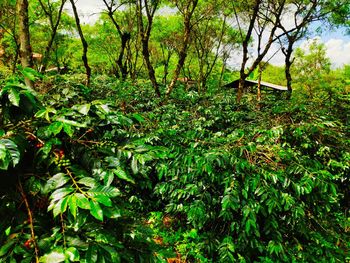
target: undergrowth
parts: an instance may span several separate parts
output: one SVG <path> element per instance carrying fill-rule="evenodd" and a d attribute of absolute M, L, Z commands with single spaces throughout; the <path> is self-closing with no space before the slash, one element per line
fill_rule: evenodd
<path fill-rule="evenodd" d="M 103 76 L 97 77 L 90 88 L 79 84 L 79 76 L 54 76 L 37 81 L 37 93 L 25 87 L 19 77 L 7 80 L 1 87 L 0 150 L 0 210 L 2 221 L 0 228 L 0 261 L 5 262 L 162 262 L 174 260 L 186 262 L 344 262 L 349 260 L 349 177 L 350 165 L 349 94 L 335 94 L 332 101 L 321 97 L 310 99 L 296 93 L 290 101 L 274 95 L 265 94 L 263 102 L 258 105 L 253 94 L 246 94 L 243 103 L 237 106 L 233 90 L 214 88 L 202 95 L 193 90 L 187 91 L 179 86 L 167 101 L 157 98 L 148 83 L 122 83 Z"/>

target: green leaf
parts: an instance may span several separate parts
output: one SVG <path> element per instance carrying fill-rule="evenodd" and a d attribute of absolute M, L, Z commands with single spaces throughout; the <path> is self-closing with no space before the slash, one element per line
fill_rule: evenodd
<path fill-rule="evenodd" d="M 70 196 L 66 196 L 66 197 L 62 199 L 61 205 L 60 208 L 61 206 L 61 211 L 58 213 L 64 213 L 66 211 L 68 203 L 68 201 L 70 198 Z"/>
<path fill-rule="evenodd" d="M 110 186 L 114 179 L 114 173 L 111 171 L 109 170 L 105 172 L 103 177 L 104 185 L 109 186 Z"/>
<path fill-rule="evenodd" d="M 40 258 L 40 262 L 45 263 L 55 263 L 64 262 L 66 258 L 65 254 L 61 251 L 63 250 L 55 250 L 51 252 L 47 254 L 46 254 Z"/>
<path fill-rule="evenodd" d="M 32 68 L 28 67 L 24 68 L 24 69 L 20 71 L 23 75 L 25 77 L 32 81 L 35 81 L 37 77 L 41 76 L 39 75 L 41 74 L 37 72 L 37 71 Z"/>
<path fill-rule="evenodd" d="M 52 200 L 52 202 L 54 202 L 58 200 L 60 200 L 67 195 L 74 191 L 74 189 L 70 187 L 69 188 L 65 187 L 67 188 L 62 188 L 58 189 L 52 193 L 50 197 Z"/>
<path fill-rule="evenodd" d="M 74 247 L 69 247 L 69 248 L 65 250 L 65 254 L 66 258 L 70 260 L 71 262 L 75 262 L 80 261 L 80 257 L 78 249 Z"/>
<path fill-rule="evenodd" d="M 249 233 L 250 230 L 251 224 L 250 220 L 247 220 L 245 225 L 245 229 L 246 233 L 250 234 Z"/>
<path fill-rule="evenodd" d="M 35 115 L 36 118 L 45 118 L 49 123 L 50 121 L 50 113 L 55 114 L 58 112 L 53 108 L 48 107 L 38 111 Z"/>
<path fill-rule="evenodd" d="M 60 133 L 63 127 L 63 123 L 59 122 L 56 121 L 49 125 L 48 130 L 55 136 Z"/>
<path fill-rule="evenodd" d="M 82 128 L 86 128 L 86 124 L 84 123 L 79 123 L 76 121 L 66 119 L 62 117 L 56 119 L 58 120 L 56 121 L 60 122 L 73 126 Z"/>
<path fill-rule="evenodd" d="M 114 219 L 121 217 L 121 211 L 115 207 L 106 207 L 103 212 L 105 217 L 109 218 Z"/>
<path fill-rule="evenodd" d="M 13 240 L 9 240 L 9 241 L 5 243 L 5 244 L 0 247 L 0 257 L 2 257 L 8 253 L 12 247 L 16 242 Z"/>
<path fill-rule="evenodd" d="M 60 214 L 64 213 L 67 207 L 67 201 L 68 197 L 64 197 L 66 198 L 61 199 L 56 203 L 51 202 L 49 207 L 48 210 L 51 210 L 53 207 L 53 214 L 54 218 L 58 216 Z"/>
<path fill-rule="evenodd" d="M 7 170 L 11 162 L 14 168 L 19 162 L 20 160 L 20 153 L 17 146 L 12 140 L 6 139 L 1 139 L 0 142 L 0 169 L 5 170 Z"/>
<path fill-rule="evenodd" d="M 54 189 L 56 189 L 66 184 L 70 179 L 65 173 L 59 173 L 55 175 L 48 180 L 44 188 L 44 192 L 48 192 Z"/>
<path fill-rule="evenodd" d="M 65 123 L 63 125 L 63 129 L 66 134 L 70 137 L 72 137 L 74 133 L 74 130 L 71 125 L 69 125 Z"/>
<path fill-rule="evenodd" d="M 139 170 L 138 169 L 138 165 L 137 160 L 134 155 L 131 162 L 131 167 L 134 174 L 137 174 Z"/>
<path fill-rule="evenodd" d="M 117 168 L 112 170 L 117 177 L 123 180 L 133 183 L 135 183 L 135 182 L 132 178 L 128 176 L 124 170 L 123 171 L 121 167 L 119 167 Z"/>
<path fill-rule="evenodd" d="M 89 263 L 93 263 L 97 262 L 98 257 L 97 248 L 95 245 L 90 245 L 88 248 L 87 252 L 86 253 L 86 262 Z"/>
<path fill-rule="evenodd" d="M 118 253 L 113 247 L 101 244 L 98 245 L 105 250 L 110 256 L 111 258 L 111 262 L 116 263 L 122 262 L 120 260 L 120 258 Z"/>
<path fill-rule="evenodd" d="M 108 167 L 115 168 L 120 166 L 120 162 L 118 158 L 111 156 L 109 156 L 105 158 L 105 160 L 108 164 Z"/>
<path fill-rule="evenodd" d="M 109 197 L 108 197 L 104 195 L 98 195 L 93 198 L 97 201 L 97 202 L 102 204 L 108 207 L 111 207 L 112 206 L 112 202 Z"/>
<path fill-rule="evenodd" d="M 11 232 L 11 226 L 9 226 L 5 231 L 6 236 L 9 236 Z"/>
<path fill-rule="evenodd" d="M 89 201 L 87 197 L 80 193 L 76 193 L 75 195 L 77 200 L 76 199 L 77 206 L 83 209 L 88 209 L 86 210 L 90 209 L 90 205 Z"/>
<path fill-rule="evenodd" d="M 71 195 L 69 198 L 68 203 L 69 208 L 71 213 L 76 220 L 77 212 L 77 197 L 75 195 Z"/>
<path fill-rule="evenodd" d="M 1 143 L 3 143 L 5 145 L 11 156 L 13 166 L 15 166 L 19 163 L 20 159 L 20 153 L 18 149 L 18 147 L 12 140 L 4 139 L 0 142 Z"/>
<path fill-rule="evenodd" d="M 138 122 L 142 123 L 146 120 L 139 114 L 135 113 L 132 115 Z"/>
<path fill-rule="evenodd" d="M 96 180 L 93 178 L 89 177 L 85 177 L 81 179 L 76 183 L 81 184 L 87 186 L 91 188 L 95 187 L 97 184 Z"/>
<path fill-rule="evenodd" d="M 90 109 L 91 105 L 92 104 L 84 104 L 82 105 L 75 105 L 71 108 L 75 110 L 76 110 L 80 113 L 84 115 L 87 115 Z"/>
<path fill-rule="evenodd" d="M 93 196 L 93 197 L 98 195 L 102 195 L 110 197 L 115 197 L 120 195 L 120 193 L 119 189 L 116 188 L 111 186 L 98 186 L 94 188 L 89 190 L 88 193 L 89 195 Z"/>
<path fill-rule="evenodd" d="M 103 221 L 103 211 L 100 206 L 99 203 L 98 203 L 94 201 L 90 200 L 90 211 L 91 215 L 95 217 L 98 220 Z"/>
<path fill-rule="evenodd" d="M 0 169 L 3 170 L 7 170 L 9 165 L 11 161 L 10 156 L 8 153 L 7 149 L 6 149 L 5 145 L 4 145 L 0 143 Z"/>
<path fill-rule="evenodd" d="M 14 88 L 10 88 L 8 91 L 8 98 L 11 103 L 15 106 L 19 107 L 20 97 L 20 95 L 18 91 Z"/>

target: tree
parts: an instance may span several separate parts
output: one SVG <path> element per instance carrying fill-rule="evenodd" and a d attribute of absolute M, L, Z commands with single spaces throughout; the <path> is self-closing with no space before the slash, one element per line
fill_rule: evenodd
<path fill-rule="evenodd" d="M 190 35 L 192 27 L 191 20 L 198 3 L 198 0 L 174 0 L 175 4 L 181 14 L 182 14 L 183 18 L 184 29 L 183 36 L 182 45 L 179 52 L 178 56 L 179 56 L 176 68 L 174 72 L 173 77 L 170 83 L 166 92 L 166 96 L 170 95 L 176 83 L 178 77 L 183 66 L 184 65 L 187 54 L 187 49 L 190 42 Z"/>
<path fill-rule="evenodd" d="M 233 11 L 242 40 L 242 61 L 240 69 L 240 76 L 239 85 L 237 93 L 237 102 L 239 103 L 242 97 L 245 84 L 245 80 L 255 69 L 263 59 L 269 50 L 273 42 L 279 38 L 274 35 L 277 29 L 278 21 L 280 20 L 286 4 L 285 0 L 272 1 L 268 0 L 267 1 L 261 0 L 255 0 L 251 2 L 241 1 L 233 4 Z M 250 67 L 246 70 L 248 59 L 248 47 L 254 31 L 257 38 L 257 54 Z M 238 16 L 243 16 L 248 17 L 248 21 L 246 23 L 248 27 L 245 33 L 241 23 L 245 19 Z M 263 43 L 263 37 L 267 34 L 267 39 L 266 43 Z"/>
<path fill-rule="evenodd" d="M 16 7 L 16 2 L 10 1 L 0 1 L 0 28 L 1 32 L 0 45 L 2 47 L 3 51 L 2 59 L 5 65 L 12 64 L 12 72 L 14 73 L 16 70 L 17 62 L 19 55 L 20 46 L 18 36 L 17 23 L 18 19 Z"/>
<path fill-rule="evenodd" d="M 198 68 L 197 79 L 199 90 L 200 91 L 205 89 L 207 81 L 215 68 L 218 66 L 220 56 L 224 61 L 227 53 L 227 45 L 236 46 L 239 41 L 239 36 L 238 31 L 231 27 L 228 20 L 228 16 L 223 9 L 225 9 L 225 3 L 216 1 L 211 3 L 205 2 L 204 4 L 198 6 L 198 12 L 194 15 L 200 14 L 198 18 L 197 17 L 193 18 L 196 22 L 193 27 L 192 34 L 192 39 L 191 46 L 194 51 L 196 58 L 196 63 L 198 60 Z"/>
<path fill-rule="evenodd" d="M 20 50 L 20 54 L 21 64 L 23 68 L 30 67 L 34 66 L 33 65 L 32 56 L 32 51 L 30 43 L 29 27 L 28 6 L 28 0 L 18 0 L 17 3 L 17 10 L 19 22 L 19 36 Z M 25 81 L 26 85 L 32 88 L 34 87 L 34 85 L 33 81 L 26 77 L 25 76 Z"/>
<path fill-rule="evenodd" d="M 61 0 L 59 6 L 58 11 L 56 15 L 56 22 L 54 16 L 56 12 L 56 2 L 53 3 L 49 0 L 45 3 L 43 0 L 39 0 L 40 5 L 46 16 L 48 18 L 51 31 L 50 34 L 50 38 L 45 49 L 45 51 L 42 62 L 41 71 L 44 72 L 47 66 L 50 57 L 50 53 L 57 33 L 57 29 L 58 29 L 60 23 L 61 17 L 66 0 Z"/>
<path fill-rule="evenodd" d="M 288 3 L 288 7 L 286 13 L 289 17 L 288 21 L 293 21 L 293 25 L 287 24 L 285 26 L 282 18 L 277 21 L 278 27 L 282 32 L 282 34 L 279 38 L 279 42 L 282 48 L 281 50 L 285 57 L 285 75 L 287 82 L 287 86 L 289 95 L 287 96 L 291 97 L 292 91 L 292 81 L 291 68 L 293 61 L 292 55 L 295 43 L 307 35 L 308 29 L 311 23 L 322 20 L 332 22 L 330 21 L 336 18 L 339 24 L 344 23 L 345 19 L 344 18 L 349 15 L 343 11 L 350 7 L 348 1 L 339 0 L 335 1 L 323 0 L 315 0 L 307 2 L 298 0 L 295 0 Z"/>
<path fill-rule="evenodd" d="M 87 53 L 88 51 L 88 44 L 84 37 L 84 36 L 80 23 L 79 15 L 78 14 L 74 0 L 70 0 L 72 7 L 75 19 L 78 32 L 83 46 L 83 53 L 82 58 L 86 72 L 86 77 L 87 77 L 86 81 L 86 85 L 89 86 L 90 85 L 91 69 L 88 63 Z"/>
<path fill-rule="evenodd" d="M 178 15 L 171 15 L 166 16 L 156 16 L 154 23 L 154 28 L 153 33 L 151 37 L 151 42 L 161 51 L 157 54 L 161 54 L 156 58 L 162 63 L 159 63 L 163 70 L 162 81 L 165 86 L 167 84 L 170 67 L 174 65 L 170 62 L 174 55 L 179 52 L 181 37 L 182 26 L 181 19 Z"/>
<path fill-rule="evenodd" d="M 157 82 L 154 69 L 151 62 L 150 58 L 149 45 L 149 41 L 151 33 L 154 16 L 160 2 L 159 0 L 151 0 L 153 1 L 145 0 L 136 0 L 136 13 L 137 17 L 139 34 L 141 39 L 142 49 L 142 53 L 148 72 L 149 77 L 157 95 L 159 97 L 161 96 L 158 83 Z M 146 17 L 146 22 L 144 21 L 144 17 L 143 15 L 145 11 Z"/>
<path fill-rule="evenodd" d="M 107 13 L 112 22 L 116 29 L 120 38 L 121 45 L 120 46 L 119 54 L 117 60 L 117 64 L 123 80 L 125 80 L 126 76 L 127 76 L 128 70 L 126 61 L 124 61 L 125 51 L 131 38 L 131 32 L 127 31 L 121 27 L 117 20 L 116 20 L 114 16 L 117 9 L 123 5 L 123 2 L 119 5 L 117 5 L 116 1 L 113 0 L 109 1 L 103 0 L 104 3 L 107 9 Z"/>
<path fill-rule="evenodd" d="M 316 87 L 319 87 L 319 84 L 323 81 L 320 81 L 324 75 L 329 73 L 331 64 L 330 59 L 326 55 L 326 50 L 325 45 L 319 42 L 318 39 L 314 39 L 309 45 L 307 51 L 300 48 L 296 49 L 295 55 L 294 70 L 298 84 L 304 87 L 307 91 L 310 98 L 314 97 L 314 91 Z"/>

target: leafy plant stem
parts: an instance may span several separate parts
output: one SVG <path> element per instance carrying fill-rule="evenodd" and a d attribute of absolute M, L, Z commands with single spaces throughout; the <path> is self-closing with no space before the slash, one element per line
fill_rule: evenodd
<path fill-rule="evenodd" d="M 65 226 L 62 212 L 60 215 L 60 219 L 62 228 L 62 230 L 63 244 L 66 249 L 67 246 L 66 245 L 65 230 Z"/>
<path fill-rule="evenodd" d="M 26 195 L 24 192 L 21 182 L 19 181 L 18 187 L 27 210 L 28 216 L 28 221 L 30 228 L 32 241 L 34 246 L 36 263 L 39 263 L 39 251 L 35 236 L 33 221 L 33 217 L 32 212 L 29 205 Z"/>
<path fill-rule="evenodd" d="M 28 131 L 24 132 L 28 135 L 32 136 L 34 138 L 39 142 L 43 144 L 44 144 L 44 141 L 39 138 L 34 134 Z"/>
<path fill-rule="evenodd" d="M 70 170 L 66 167 L 65 169 L 67 174 L 71 179 L 74 185 L 78 191 L 88 198 L 90 197 L 79 187 L 79 186 L 73 176 L 73 175 Z"/>

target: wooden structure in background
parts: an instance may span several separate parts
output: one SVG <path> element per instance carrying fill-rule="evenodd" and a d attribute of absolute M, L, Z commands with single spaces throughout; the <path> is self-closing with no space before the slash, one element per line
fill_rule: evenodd
<path fill-rule="evenodd" d="M 277 91 L 288 91 L 287 87 L 274 84 L 262 81 L 260 82 L 261 88 L 266 88 L 271 89 Z M 253 87 L 258 86 L 258 81 L 252 80 L 245 80 L 245 88 Z M 236 80 L 232 82 L 225 85 L 224 86 L 224 87 L 231 88 L 235 88 L 237 89 L 239 84 L 239 80 Z"/>

